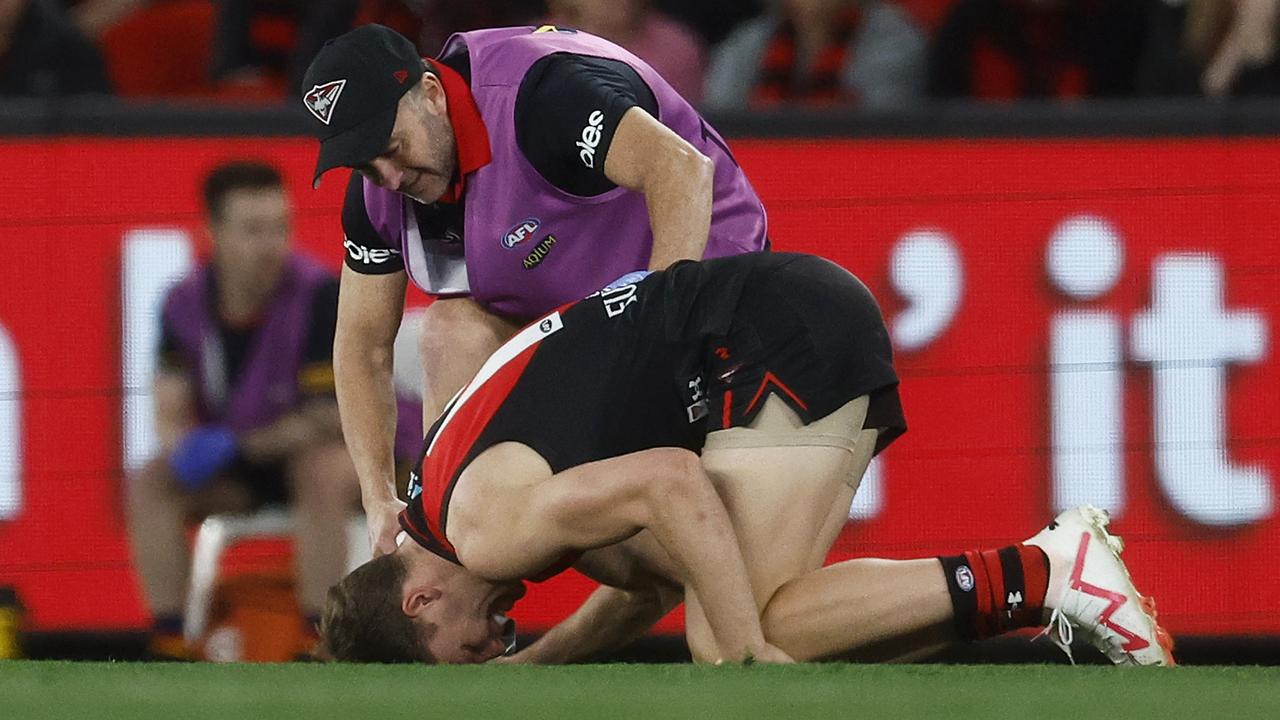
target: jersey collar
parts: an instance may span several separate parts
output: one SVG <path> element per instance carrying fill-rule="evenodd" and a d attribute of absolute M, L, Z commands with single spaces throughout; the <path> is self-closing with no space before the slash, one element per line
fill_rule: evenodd
<path fill-rule="evenodd" d="M 487 130 L 467 82 L 458 72 L 439 61 L 427 59 L 432 69 L 440 79 L 447 101 L 447 113 L 455 136 L 458 161 L 458 173 L 438 201 L 445 203 L 456 203 L 462 198 L 465 187 L 466 176 L 487 165 L 492 158 Z"/>

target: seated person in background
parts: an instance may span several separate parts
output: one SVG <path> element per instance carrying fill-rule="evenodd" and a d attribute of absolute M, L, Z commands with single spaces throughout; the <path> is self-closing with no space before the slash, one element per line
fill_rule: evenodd
<path fill-rule="evenodd" d="M 928 62 L 928 95 L 937 98 L 967 98 L 996 101 L 1036 98 L 1061 99 L 1128 96 L 1135 92 L 1137 71 L 1147 28 L 1145 0 L 956 0 L 933 39 Z"/>
<path fill-rule="evenodd" d="M 1280 33 L 1280 0 L 1187 0 L 1183 2 L 1160 0 L 1151 2 L 1151 29 L 1142 65 L 1139 90 L 1148 95 L 1180 95 L 1203 94 L 1209 96 L 1271 96 L 1280 94 L 1280 61 L 1277 57 L 1277 40 Z"/>
<path fill-rule="evenodd" d="M 697 35 L 691 30 L 652 8 L 650 0 L 549 0 L 547 4 L 550 12 L 546 22 L 553 25 L 577 29 L 605 38 L 633 53 L 652 67 L 684 98 L 696 106 L 700 102 L 706 59 L 706 51 Z"/>
<path fill-rule="evenodd" d="M 823 107 L 851 106 L 871 110 L 889 110 L 909 107 L 922 98 L 926 41 L 907 13 L 892 3 L 878 0 L 775 0 L 766 15 L 743 23 L 713 50 L 704 90 L 703 107 L 708 110 L 766 109 L 780 106 Z"/>
<path fill-rule="evenodd" d="M 55 0 L 0 0 L 0 96 L 50 97 L 89 94 L 110 94 L 111 88 L 101 53 L 75 26 L 60 3 Z"/>
<path fill-rule="evenodd" d="M 894 0 L 894 3 L 907 12 L 928 37 L 932 36 L 956 0 Z"/>
<path fill-rule="evenodd" d="M 204 199 L 213 257 L 169 291 L 163 308 L 161 349 L 154 387 L 156 425 L 161 452 L 128 482 L 129 527 L 135 560 L 155 623 L 154 654 L 184 657 L 181 616 L 188 576 L 187 521 L 210 513 L 244 511 L 261 504 L 289 502 L 296 519 L 299 602 L 306 615 L 317 616 L 327 587 L 341 577 L 346 565 L 346 534 L 339 531 L 357 507 L 358 487 L 354 468 L 340 436 L 331 362 L 338 284 L 330 273 L 289 249 L 290 210 L 280 177 L 274 168 L 256 163 L 230 163 L 214 169 L 204 182 Z"/>
<path fill-rule="evenodd" d="M 396 28 L 411 38 L 424 56 L 436 56 L 454 33 L 490 28 L 538 24 L 538 19 L 546 10 L 543 0 L 401 0 L 419 16 L 422 24 L 415 36 Z"/>
<path fill-rule="evenodd" d="M 83 33 L 91 39 L 98 40 L 107 29 L 134 11 L 151 4 L 154 0 L 72 0 L 64 3 L 68 8 L 73 20 Z"/>
<path fill-rule="evenodd" d="M 400 521 L 408 538 L 394 551 L 358 568 L 330 592 L 322 627 L 326 650 L 339 661 L 480 663 L 503 655 L 505 614 L 524 593 L 523 580 L 542 580 L 572 565 L 603 585 L 576 613 L 510 661 L 554 663 L 588 659 L 637 637 L 683 599 L 689 648 L 697 662 L 843 659 L 855 650 L 880 658 L 914 657 L 953 642 L 1040 626 L 1065 649 L 1077 631 L 1118 664 L 1172 664 L 1169 643 L 1130 580 L 1104 512 L 1084 507 L 1068 511 L 1026 543 L 944 557 L 898 561 L 859 559 L 822 567 L 870 460 L 906 430 L 888 336 L 878 305 L 860 281 L 833 263 L 806 254 L 760 253 L 675 265 L 635 282 L 617 285 L 534 321 L 493 354 L 432 427 Z"/>
<path fill-rule="evenodd" d="M 765 0 L 701 0 L 695 4 L 684 0 L 652 0 L 656 9 L 697 33 L 703 43 L 709 46 L 719 42 L 743 22 L 759 15 L 764 11 Z"/>

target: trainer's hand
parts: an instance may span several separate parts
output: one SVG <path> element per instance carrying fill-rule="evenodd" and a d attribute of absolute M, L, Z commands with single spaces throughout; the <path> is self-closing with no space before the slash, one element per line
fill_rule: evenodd
<path fill-rule="evenodd" d="M 406 503 L 394 498 L 365 506 L 367 524 L 372 557 L 376 558 L 394 552 L 397 547 L 396 538 L 401 530 L 398 520 L 399 513 L 407 507 Z"/>

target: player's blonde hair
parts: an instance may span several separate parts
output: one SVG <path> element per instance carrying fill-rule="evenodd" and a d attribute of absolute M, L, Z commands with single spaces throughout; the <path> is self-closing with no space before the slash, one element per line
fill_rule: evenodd
<path fill-rule="evenodd" d="M 320 626 L 322 657 L 341 662 L 382 663 L 436 663 L 435 659 L 425 645 L 434 634 L 435 626 L 419 627 L 404 613 L 401 604 L 401 593 L 408 570 L 403 559 L 388 553 L 359 567 L 328 591 Z"/>

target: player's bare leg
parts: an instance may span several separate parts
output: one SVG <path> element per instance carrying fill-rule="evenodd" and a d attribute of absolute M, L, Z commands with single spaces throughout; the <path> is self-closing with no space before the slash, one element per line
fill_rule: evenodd
<path fill-rule="evenodd" d="M 951 601 L 940 563 L 935 558 L 901 561 L 858 559 L 822 568 L 828 550 L 844 524 L 850 502 L 873 454 L 877 432 L 862 429 L 868 404 L 864 396 L 825 420 L 817 434 L 842 434 L 849 440 L 845 447 L 804 446 L 711 448 L 703 452 L 703 463 L 729 509 L 742 547 L 768 639 L 798 660 L 826 659 L 861 650 L 885 659 L 936 647 L 953 641 Z M 767 442 L 768 434 L 787 433 L 788 426 L 801 434 L 799 419 L 779 401 L 771 397 L 753 425 Z M 686 596 L 686 622 L 691 651 L 704 658 L 710 637 L 696 597 Z M 737 432 L 748 445 L 752 442 L 749 429 Z"/>
<path fill-rule="evenodd" d="M 319 618 L 328 588 L 343 578 L 347 563 L 347 536 L 344 530 L 350 517 L 358 508 L 359 488 L 353 463 L 342 441 L 331 441 L 308 447 L 290 459 L 287 469 L 293 499 L 292 508 L 295 518 L 295 558 L 299 605 L 309 619 Z"/>
<path fill-rule="evenodd" d="M 1118 542 L 1106 533 L 1105 513 L 1087 508 L 1068 510 L 1028 542 L 993 550 L 972 550 L 956 556 L 902 561 L 858 559 L 815 570 L 829 549 L 839 525 L 831 514 L 821 528 L 804 569 L 796 563 L 795 547 L 810 535 L 802 524 L 813 520 L 813 504 L 826 491 L 842 514 L 852 494 L 837 487 L 851 467 L 859 480 L 874 446 L 874 433 L 858 432 L 849 460 L 842 463 L 829 447 L 798 448 L 811 426 L 773 448 L 738 448 L 704 451 L 704 463 L 729 507 L 760 604 L 766 638 L 798 660 L 856 657 L 864 659 L 913 659 L 932 653 L 959 639 L 981 639 L 1022 627 L 1039 626 L 1052 611 L 1056 626 L 1071 625 L 1118 664 L 1172 664 L 1171 645 L 1157 623 L 1152 604 L 1137 593 L 1118 555 Z M 688 596 L 687 633 L 695 657 L 705 657 L 710 637 L 696 597 Z M 795 489 L 796 495 L 779 494 L 778 487 Z M 1050 569 L 1057 590 L 1051 592 Z"/>
<path fill-rule="evenodd" d="M 942 649 L 957 639 L 953 627 L 953 609 L 942 568 L 937 558 L 897 561 L 874 559 L 858 559 L 834 564 L 792 580 L 780 588 L 761 617 L 767 638 L 799 659 L 816 660 L 853 655 L 864 660 L 900 659 Z"/>
<path fill-rule="evenodd" d="M 843 503 L 847 508 L 874 446 L 874 432 L 868 432 L 867 449 L 856 448 L 869 401 L 863 396 L 823 420 L 823 429 L 813 429 L 819 443 L 833 443 L 837 446 L 784 445 L 792 441 L 807 442 L 800 419 L 775 397 L 769 397 L 750 427 L 718 432 L 709 437 L 702 463 L 726 505 L 740 541 L 761 616 L 780 586 L 820 568 L 825 556 L 814 549 L 829 546 L 841 525 L 833 517 L 835 507 Z M 710 637 L 705 627 L 698 599 L 691 595 L 686 598 L 687 634 L 695 657 L 703 655 Z"/>
<path fill-rule="evenodd" d="M 935 653 L 955 641 L 952 606 L 940 563 L 934 558 L 899 561 L 867 558 L 852 560 L 823 567 L 829 550 L 848 520 L 848 508 L 873 455 L 878 431 L 862 430 L 856 435 L 849 473 L 836 489 L 826 522 L 816 538 L 808 564 L 813 570 L 778 587 L 765 613 L 766 631 L 792 647 L 802 648 L 808 659 L 853 655 L 860 660 L 906 660 Z M 848 588 L 861 588 L 864 592 L 851 600 Z M 910 602 L 904 603 L 903 588 L 909 588 Z"/>
<path fill-rule="evenodd" d="M 476 302 L 468 298 L 437 299 L 424 311 L 418 345 L 424 374 L 423 403 L 424 427 L 429 427 L 460 388 L 473 377 L 485 360 L 520 328 L 517 324 L 486 311 Z"/>

